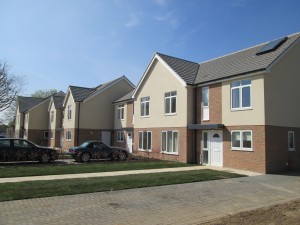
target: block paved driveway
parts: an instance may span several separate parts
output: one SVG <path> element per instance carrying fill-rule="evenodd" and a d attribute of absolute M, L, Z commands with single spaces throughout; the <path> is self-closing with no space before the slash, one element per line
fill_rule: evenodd
<path fill-rule="evenodd" d="M 55 197 L 4 202 L 0 202 L 0 224 L 6 225 L 11 224 L 90 224 L 116 225 L 143 224 L 147 224 L 151 225 L 156 224 L 198 224 L 215 218 L 253 209 L 271 205 L 281 203 L 300 198 L 300 173 L 296 173 L 285 175 L 264 175 L 223 180 L 174 185 L 128 190 Z"/>

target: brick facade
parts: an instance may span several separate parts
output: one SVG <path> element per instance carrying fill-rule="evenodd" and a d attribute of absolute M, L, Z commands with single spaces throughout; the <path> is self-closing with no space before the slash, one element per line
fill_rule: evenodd
<path fill-rule="evenodd" d="M 193 132 L 192 132 L 185 127 L 171 128 L 165 127 L 163 128 L 154 128 L 140 129 L 138 128 L 134 129 L 134 144 L 133 153 L 140 156 L 158 159 L 165 160 L 177 161 L 187 163 L 191 162 L 193 160 L 192 153 L 192 141 L 191 143 L 192 138 L 188 138 L 193 135 Z M 162 153 L 161 150 L 161 132 L 163 131 L 178 131 L 178 154 L 174 155 L 172 154 Z M 150 151 L 142 151 L 138 149 L 139 143 L 139 131 L 151 131 L 152 133 L 152 150 Z"/>
<path fill-rule="evenodd" d="M 60 139 L 61 141 L 61 132 L 62 134 L 63 130 L 51 130 L 48 132 L 52 132 L 53 135 L 52 138 L 50 138 L 49 137 L 48 143 L 48 147 L 49 146 L 53 148 L 60 148 L 61 146 Z M 49 136 L 50 137 L 51 137 L 51 135 L 50 133 Z"/>
<path fill-rule="evenodd" d="M 31 130 L 26 130 L 27 138 L 28 140 L 33 142 L 38 145 L 43 146 L 48 146 L 48 139 L 46 139 L 44 138 L 44 134 L 45 130 L 39 130 L 29 129 Z"/>

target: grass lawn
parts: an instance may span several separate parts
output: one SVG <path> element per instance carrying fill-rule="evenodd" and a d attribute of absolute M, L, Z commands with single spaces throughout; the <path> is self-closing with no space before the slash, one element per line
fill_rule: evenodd
<path fill-rule="evenodd" d="M 51 175 L 70 174 L 83 173 L 100 172 L 121 171 L 132 170 L 151 169 L 166 168 L 181 167 L 196 166 L 194 165 L 177 162 L 165 161 L 150 161 L 128 162 L 107 162 L 103 161 L 98 163 L 76 164 L 71 164 L 63 165 L 55 163 L 46 165 L 34 164 L 20 165 L 16 164 L 12 164 L 8 165 L 4 164 L 0 165 L 0 178 L 15 177 L 34 176 Z"/>
<path fill-rule="evenodd" d="M 99 192 L 115 190 L 120 190 L 156 186 L 186 183 L 230 178 L 241 177 L 242 175 L 235 174 L 221 171 L 217 171 L 205 169 L 205 170 L 175 172 L 148 174 L 129 175 L 110 177 L 75 179 L 55 180 L 47 181 L 36 181 L 13 183 L 6 183 L 0 184 L 0 201 L 5 201 L 23 199 L 45 197 L 67 195 L 86 193 Z"/>

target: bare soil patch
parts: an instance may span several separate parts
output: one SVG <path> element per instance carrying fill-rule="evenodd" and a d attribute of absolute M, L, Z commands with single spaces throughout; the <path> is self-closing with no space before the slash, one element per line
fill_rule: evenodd
<path fill-rule="evenodd" d="M 240 213 L 230 216 L 225 217 L 218 219 L 202 224 L 203 225 L 239 225 L 243 224 L 252 225 L 300 225 L 300 199 L 296 199 L 298 200 L 293 201 L 283 204 L 279 204 L 272 206 L 245 212 Z"/>

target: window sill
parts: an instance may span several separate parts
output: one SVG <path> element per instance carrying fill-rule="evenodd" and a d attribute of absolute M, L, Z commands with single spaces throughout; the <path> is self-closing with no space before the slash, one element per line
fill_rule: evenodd
<path fill-rule="evenodd" d="M 166 116 L 177 116 L 177 113 L 169 113 L 167 114 L 163 114 Z"/>
<path fill-rule="evenodd" d="M 290 152 L 296 152 L 296 149 L 289 149 Z"/>
<path fill-rule="evenodd" d="M 117 141 L 117 143 L 123 143 L 125 141 Z"/>
<path fill-rule="evenodd" d="M 235 109 L 231 108 L 231 112 L 242 111 L 253 110 L 253 108 L 251 107 L 249 108 L 237 108 Z"/>
<path fill-rule="evenodd" d="M 165 152 L 161 152 L 161 154 L 172 155 L 180 156 L 179 155 L 179 153 L 173 153 Z"/>
<path fill-rule="evenodd" d="M 137 149 L 139 150 L 137 151 L 146 152 L 152 152 L 152 150 L 151 150 Z"/>
<path fill-rule="evenodd" d="M 238 148 L 240 149 L 231 148 L 231 151 L 235 151 L 248 152 L 254 152 L 254 150 L 252 149 L 244 149 Z"/>
<path fill-rule="evenodd" d="M 140 117 L 141 119 L 146 118 L 150 118 L 150 116 L 142 116 Z"/>

